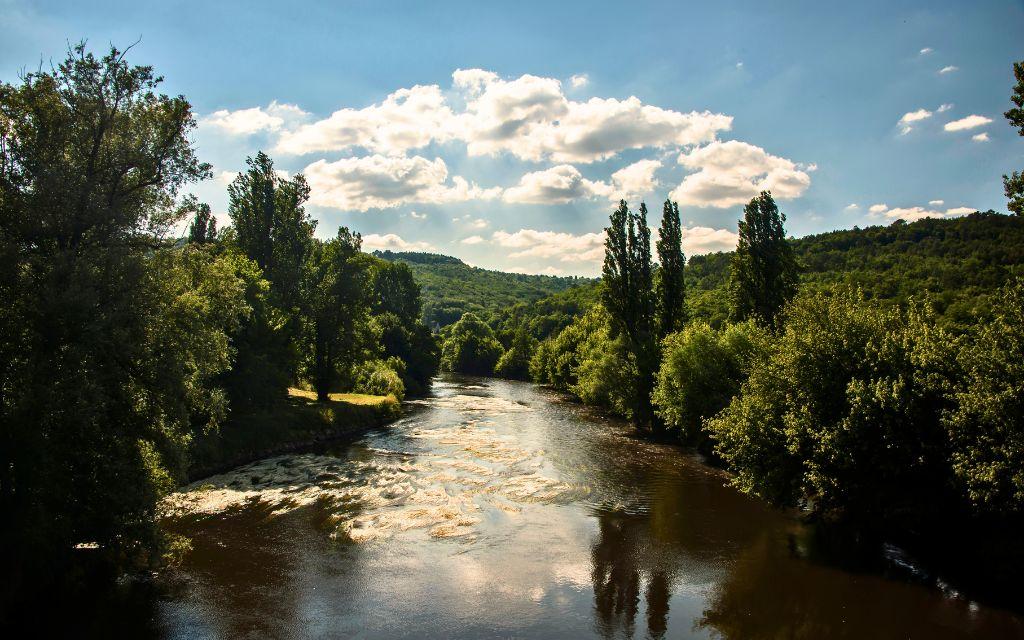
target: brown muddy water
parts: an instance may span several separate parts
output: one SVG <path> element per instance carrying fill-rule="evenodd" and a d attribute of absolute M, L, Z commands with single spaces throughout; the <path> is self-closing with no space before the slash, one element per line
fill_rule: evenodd
<path fill-rule="evenodd" d="M 144 633 L 166 638 L 646 638 L 1007 638 L 1024 636 L 1024 618 L 978 603 L 915 568 L 913 560 L 894 547 L 880 548 L 878 562 L 856 568 L 817 552 L 812 532 L 792 515 L 775 511 L 727 486 L 727 477 L 678 448 L 635 440 L 625 425 L 603 419 L 534 385 L 487 379 L 446 379 L 435 383 L 433 397 L 408 404 L 406 418 L 343 447 L 267 459 L 191 485 L 166 503 L 164 523 L 170 530 L 191 537 L 193 545 L 169 591 L 158 599 Z"/>

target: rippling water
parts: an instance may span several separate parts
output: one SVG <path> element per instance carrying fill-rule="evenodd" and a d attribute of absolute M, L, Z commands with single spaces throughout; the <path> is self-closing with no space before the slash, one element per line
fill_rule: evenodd
<path fill-rule="evenodd" d="M 885 570 L 849 572 L 814 558 L 810 533 L 797 521 L 725 486 L 726 477 L 678 449 L 633 439 L 624 425 L 600 418 L 533 385 L 494 380 L 454 379 L 435 383 L 433 398 L 409 403 L 406 419 L 342 448 L 268 459 L 200 482 L 173 496 L 165 505 L 164 524 L 194 541 L 176 588 L 158 603 L 154 633 L 167 638 L 494 637 L 956 638 L 961 637 L 1016 637 L 1024 634 L 1024 622 L 1014 614 L 982 606 L 925 580 L 892 579 Z M 896 568 L 913 564 L 895 548 L 887 550 Z"/>

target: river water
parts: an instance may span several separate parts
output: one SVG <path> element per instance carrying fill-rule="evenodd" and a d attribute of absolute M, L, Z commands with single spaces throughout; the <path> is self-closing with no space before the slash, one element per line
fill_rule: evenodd
<path fill-rule="evenodd" d="M 817 552 L 813 534 L 792 515 L 777 511 L 726 486 L 727 477 L 679 448 L 633 439 L 628 428 L 533 385 L 498 380 L 449 378 L 435 383 L 432 398 L 408 403 L 405 419 L 342 447 L 268 459 L 191 485 L 166 503 L 165 526 L 193 540 L 173 588 L 155 607 L 152 632 L 167 638 L 478 638 L 912 638 L 1021 637 L 1024 620 L 1015 614 L 973 602 L 937 579 L 924 576 L 898 548 L 883 547 L 878 564 L 853 569 Z"/>

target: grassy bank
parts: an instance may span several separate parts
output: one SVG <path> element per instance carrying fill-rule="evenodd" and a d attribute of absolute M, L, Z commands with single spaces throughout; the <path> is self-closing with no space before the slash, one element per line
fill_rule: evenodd
<path fill-rule="evenodd" d="M 192 447 L 188 479 L 193 480 L 226 470 L 264 457 L 297 450 L 319 443 L 352 437 L 395 420 L 401 414 L 401 405 L 394 397 L 344 393 L 331 393 L 328 402 L 317 402 L 315 393 L 292 388 L 286 401 L 269 411 L 233 414 L 217 432 L 197 438 Z"/>

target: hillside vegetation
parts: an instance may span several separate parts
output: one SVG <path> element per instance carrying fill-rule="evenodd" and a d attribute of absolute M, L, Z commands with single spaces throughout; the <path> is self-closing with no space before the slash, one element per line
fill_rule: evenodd
<path fill-rule="evenodd" d="M 375 251 L 373 255 L 388 261 L 405 263 L 410 267 L 422 293 L 424 322 L 436 329 L 452 324 L 468 312 L 484 315 L 519 303 L 532 302 L 553 294 L 593 281 L 586 278 L 520 274 L 489 270 L 471 266 L 454 257 L 418 252 Z"/>

